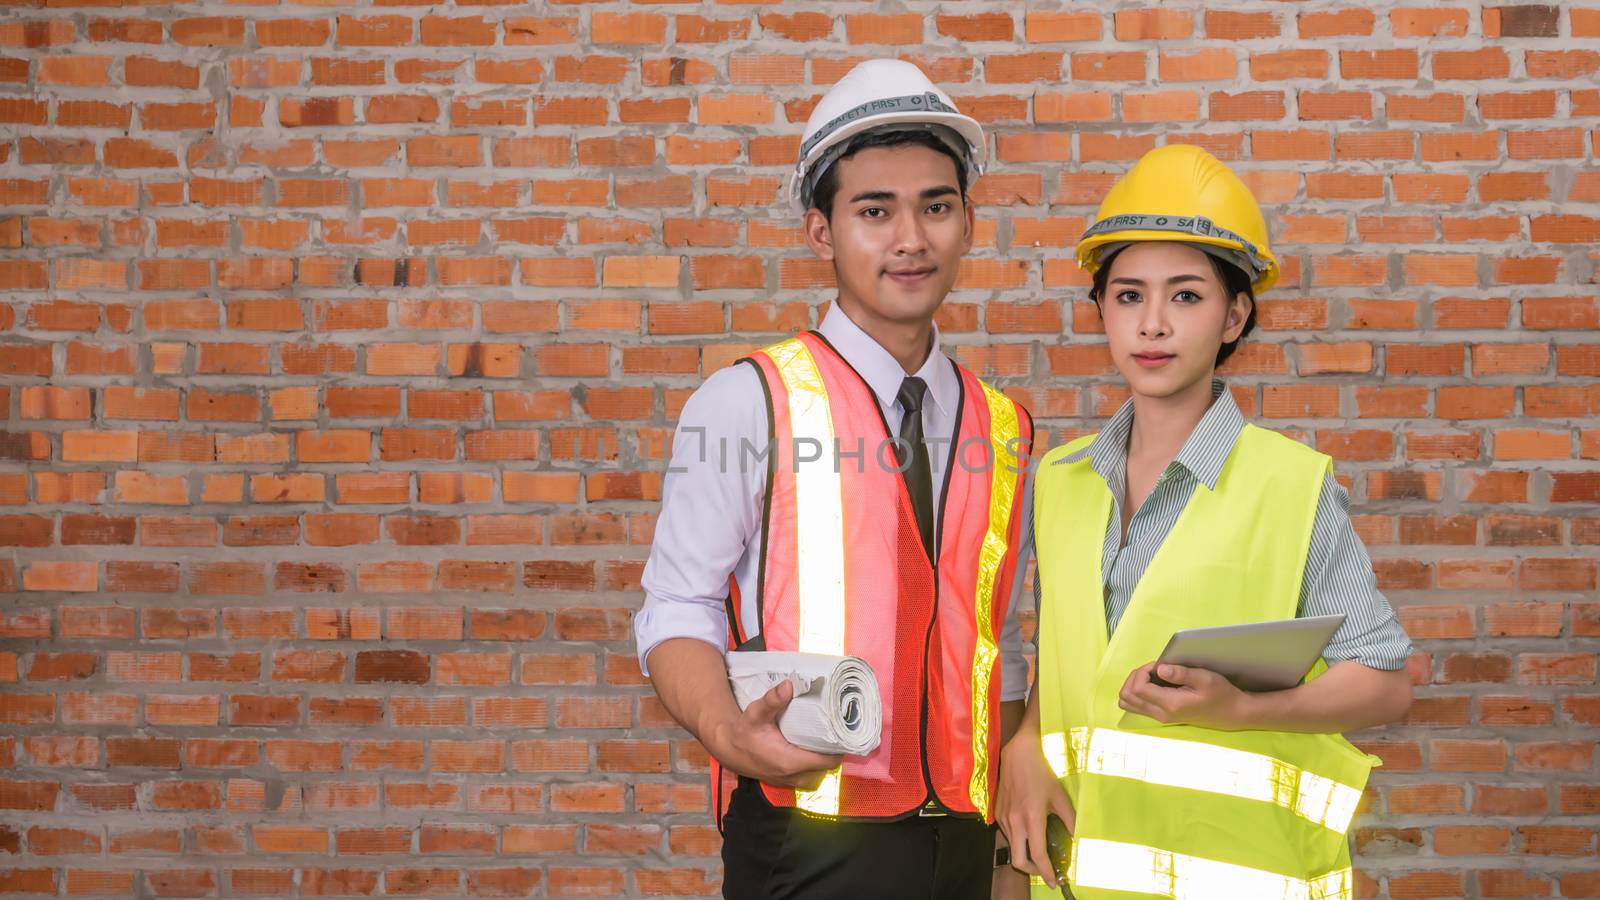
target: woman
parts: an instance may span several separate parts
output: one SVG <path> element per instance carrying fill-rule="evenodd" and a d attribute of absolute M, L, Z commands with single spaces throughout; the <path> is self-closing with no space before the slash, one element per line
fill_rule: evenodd
<path fill-rule="evenodd" d="M 1077 248 L 1078 263 L 1094 275 L 1090 298 L 1104 320 L 1108 349 L 1132 396 L 1100 432 L 1051 451 L 1036 472 L 1034 518 L 1040 599 L 1038 678 L 1020 732 L 1004 747 L 997 810 L 1017 867 L 1034 875 L 1035 896 L 1060 896 L 1044 840 L 1047 814 L 1059 815 L 1073 833 L 1064 873 L 1077 900 L 1131 897 L 1302 898 L 1349 897 L 1352 888 L 1346 830 L 1375 759 L 1354 749 L 1339 733 L 1395 721 L 1409 708 L 1408 641 L 1376 584 L 1369 559 L 1350 523 L 1347 494 L 1334 479 L 1330 458 L 1279 434 L 1247 423 L 1215 372 L 1255 325 L 1255 296 L 1271 288 L 1279 274 L 1260 209 L 1247 187 L 1215 157 L 1195 146 L 1175 145 L 1152 150 L 1113 187 Z M 1153 663 L 1174 630 L 1333 613 L 1347 616 L 1307 681 L 1289 690 L 1246 694 L 1216 672 Z"/>

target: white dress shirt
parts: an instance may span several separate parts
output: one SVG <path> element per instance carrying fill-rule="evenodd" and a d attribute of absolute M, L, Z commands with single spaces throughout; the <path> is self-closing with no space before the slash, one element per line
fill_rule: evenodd
<path fill-rule="evenodd" d="M 714 372 L 690 398 L 680 416 L 650 556 L 641 578 L 646 598 L 633 623 L 639 659 L 645 668 L 650 650 L 664 640 L 686 636 L 726 649 L 729 624 L 725 604 L 730 573 L 737 580 L 742 606 L 739 614 L 748 639 L 760 632 L 756 604 L 767 463 L 740 448 L 766 449 L 769 437 L 766 400 L 758 372 L 742 363 Z M 891 434 L 898 434 L 903 413 L 896 399 L 906 374 L 897 360 L 834 304 L 817 329 L 868 384 L 877 400 Z M 922 411 L 925 440 L 929 448 L 937 532 L 942 514 L 942 486 L 949 461 L 961 389 L 954 363 L 939 349 L 935 327 L 932 351 L 916 374 L 928 385 Z M 1027 670 L 1017 613 L 1023 578 L 1013 578 L 1013 590 L 1000 636 L 1001 700 L 1021 700 L 1027 695 Z M 1011 561 L 1021 573 L 1032 551 L 1031 529 L 1024 528 L 1022 541 Z M 1014 515 L 1027 517 L 1031 508 L 1031 487 L 1024 483 Z"/>

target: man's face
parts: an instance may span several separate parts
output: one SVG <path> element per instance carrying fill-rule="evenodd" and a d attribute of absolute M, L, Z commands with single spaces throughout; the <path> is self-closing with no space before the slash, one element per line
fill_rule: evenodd
<path fill-rule="evenodd" d="M 1202 383 L 1209 387 L 1220 345 L 1240 337 L 1252 305 L 1246 294 L 1230 296 L 1207 255 L 1202 251 L 1178 242 L 1147 242 L 1130 245 L 1112 260 L 1104 296 L 1099 301 L 1113 362 L 1135 393 L 1153 397 L 1170 397 Z"/>
<path fill-rule="evenodd" d="M 835 164 L 838 183 L 831 220 L 814 207 L 805 216 L 805 239 L 819 257 L 834 263 L 841 303 L 853 304 L 874 318 L 908 324 L 930 319 L 955 283 L 961 257 L 970 249 L 974 225 L 972 210 L 960 194 L 955 163 L 948 155 L 919 144 L 866 148 Z"/>

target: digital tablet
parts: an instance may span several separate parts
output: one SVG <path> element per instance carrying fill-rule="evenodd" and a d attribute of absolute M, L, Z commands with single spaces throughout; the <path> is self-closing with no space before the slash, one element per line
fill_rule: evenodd
<path fill-rule="evenodd" d="M 1255 692 L 1281 690 L 1298 685 L 1320 656 L 1344 620 L 1343 614 L 1245 624 L 1179 630 L 1172 637 L 1158 659 L 1160 663 L 1202 668 L 1221 674 L 1242 690 Z"/>

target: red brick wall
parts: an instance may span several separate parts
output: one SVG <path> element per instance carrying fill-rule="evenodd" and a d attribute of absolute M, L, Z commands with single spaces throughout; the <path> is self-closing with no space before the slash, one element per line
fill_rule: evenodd
<path fill-rule="evenodd" d="M 1419 642 L 1412 721 L 1363 740 L 1387 760 L 1356 831 L 1364 896 L 1600 896 L 1596 565 L 1600 555 L 1600 326 L 1599 5 L 1527 5 L 1125 4 L 908 3 L 914 12 L 790 1 L 764 4 L 234 5 L 0 11 L 0 407 L 7 419 L 0 451 L 0 891 L 128 895 L 693 895 L 714 891 L 719 879 L 699 749 L 671 726 L 637 674 L 629 633 L 674 416 L 699 379 L 747 350 L 813 320 L 831 275 L 804 251 L 777 194 L 815 96 L 861 56 L 909 55 L 994 131 L 995 166 L 976 187 L 982 238 L 940 319 L 958 356 L 1026 400 L 1053 437 L 1089 427 L 1121 399 L 1068 250 L 1117 172 L 1160 141 L 1197 141 L 1237 165 L 1270 208 L 1287 275 L 1231 374 L 1253 413 L 1335 455 L 1386 588 Z"/>

